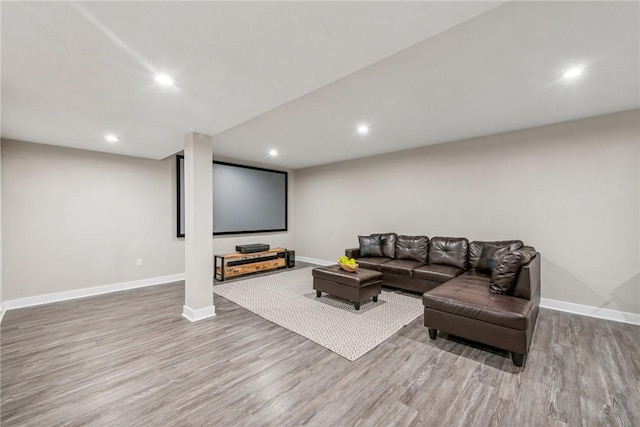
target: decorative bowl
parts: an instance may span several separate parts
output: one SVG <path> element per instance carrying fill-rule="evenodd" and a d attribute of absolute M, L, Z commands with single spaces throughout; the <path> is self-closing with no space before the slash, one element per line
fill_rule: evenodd
<path fill-rule="evenodd" d="M 338 263 L 342 269 L 348 272 L 356 272 L 359 266 L 358 264 L 345 264 L 338 262 Z"/>

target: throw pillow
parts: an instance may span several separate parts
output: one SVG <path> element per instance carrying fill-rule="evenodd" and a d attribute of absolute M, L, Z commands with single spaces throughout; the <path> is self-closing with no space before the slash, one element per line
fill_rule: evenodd
<path fill-rule="evenodd" d="M 396 247 L 397 235 L 396 233 L 380 233 L 381 239 L 381 248 L 383 256 L 391 259 L 395 258 Z"/>
<path fill-rule="evenodd" d="M 519 240 L 507 240 L 503 241 L 472 241 L 469 245 L 469 269 L 475 269 L 476 267 L 484 245 L 488 244 L 501 247 L 507 247 L 507 250 L 515 250 L 519 249 L 523 247 L 523 242 Z"/>
<path fill-rule="evenodd" d="M 381 237 L 378 233 L 374 235 L 366 236 L 358 236 L 359 241 L 360 255 L 362 257 L 382 257 L 381 241 Z"/>
<path fill-rule="evenodd" d="M 475 269 L 478 272 L 491 275 L 497 260 L 501 254 L 507 251 L 507 248 L 490 244 L 485 244 L 483 248 L 479 258 Z"/>
<path fill-rule="evenodd" d="M 522 266 L 528 263 L 536 253 L 528 250 L 516 250 L 503 253 L 498 259 L 491 274 L 490 292 L 498 294 L 511 294 L 515 285 Z"/>

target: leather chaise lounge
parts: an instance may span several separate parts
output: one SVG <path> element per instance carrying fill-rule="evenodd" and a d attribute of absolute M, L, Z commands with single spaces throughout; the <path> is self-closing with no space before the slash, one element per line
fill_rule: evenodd
<path fill-rule="evenodd" d="M 517 240 L 505 241 L 478 241 L 470 242 L 465 238 L 414 236 L 399 236 L 393 232 L 359 237 L 360 247 L 345 250 L 345 256 L 356 258 L 360 267 L 381 272 L 383 285 L 423 293 L 424 323 L 432 340 L 437 338 L 437 330 L 509 351 L 515 366 L 523 366 L 531 341 L 537 318 L 540 296 L 540 255 L 532 248 Z"/>

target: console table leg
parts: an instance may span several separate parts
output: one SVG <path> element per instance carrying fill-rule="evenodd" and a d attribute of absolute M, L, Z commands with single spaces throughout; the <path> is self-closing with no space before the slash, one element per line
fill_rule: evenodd
<path fill-rule="evenodd" d="M 322 292 L 320 291 L 316 291 L 316 297 L 321 297 Z"/>
<path fill-rule="evenodd" d="M 355 311 L 356 310 L 360 310 L 360 304 L 361 306 L 360 302 L 354 302 Z"/>
<path fill-rule="evenodd" d="M 373 298 L 373 302 L 378 302 L 378 296 L 374 296 Z"/>

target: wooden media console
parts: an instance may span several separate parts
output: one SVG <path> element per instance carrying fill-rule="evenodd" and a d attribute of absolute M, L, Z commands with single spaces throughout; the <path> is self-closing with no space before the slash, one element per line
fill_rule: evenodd
<path fill-rule="evenodd" d="M 282 248 L 273 248 L 267 251 L 246 254 L 238 253 L 223 254 L 214 256 L 215 280 L 222 281 L 229 278 L 236 277 L 257 272 L 286 268 L 286 249 Z"/>

